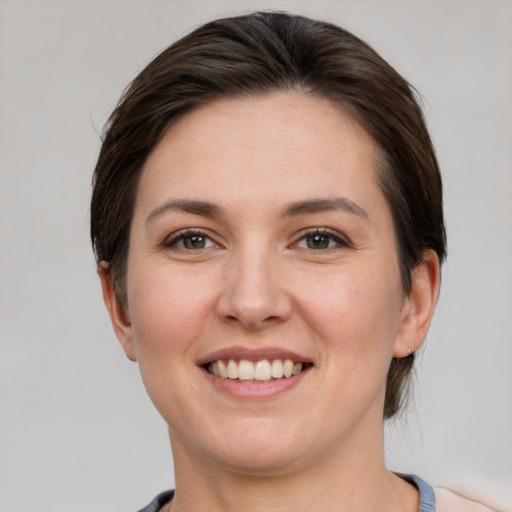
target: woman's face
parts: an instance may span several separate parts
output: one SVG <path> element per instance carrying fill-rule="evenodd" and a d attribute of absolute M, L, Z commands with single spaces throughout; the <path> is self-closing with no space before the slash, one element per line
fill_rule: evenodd
<path fill-rule="evenodd" d="M 411 301 L 402 292 L 391 213 L 375 178 L 375 147 L 370 137 L 358 124 L 326 100 L 300 95 L 279 94 L 236 100 L 220 100 L 194 110 L 175 123 L 148 158 L 141 177 L 131 229 L 127 274 L 127 312 L 114 311 L 114 325 L 129 357 L 138 360 L 148 394 L 169 425 L 175 456 L 184 453 L 204 461 L 249 472 L 280 471 L 309 464 L 357 444 L 359 451 L 380 443 L 386 376 L 392 356 L 407 356 L 409 340 L 404 332 Z"/>

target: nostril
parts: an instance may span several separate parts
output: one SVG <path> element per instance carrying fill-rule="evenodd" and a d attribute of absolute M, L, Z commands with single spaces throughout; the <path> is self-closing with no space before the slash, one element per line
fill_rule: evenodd
<path fill-rule="evenodd" d="M 271 325 L 280 321 L 280 317 L 276 315 L 272 315 L 265 317 L 261 318 L 256 315 L 253 316 L 249 315 L 235 315 L 231 314 L 223 316 L 225 321 L 232 324 L 236 323 L 240 323 L 244 325 L 247 329 L 260 329 Z"/>
<path fill-rule="evenodd" d="M 248 290 L 240 285 L 236 293 L 229 293 L 229 290 L 221 294 L 218 301 L 216 312 L 223 321 L 233 325 L 240 323 L 250 330 L 265 328 L 284 321 L 290 317 L 292 308 L 289 300 L 280 293 L 270 292 L 264 295 L 260 292 L 259 296 L 253 289 L 253 296 L 249 296 Z"/>

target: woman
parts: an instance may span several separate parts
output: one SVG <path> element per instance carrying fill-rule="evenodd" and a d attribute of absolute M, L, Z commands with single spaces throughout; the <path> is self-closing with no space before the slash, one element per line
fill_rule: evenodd
<path fill-rule="evenodd" d="M 268 12 L 210 22 L 168 48 L 142 71 L 126 92 L 110 119 L 95 173 L 90 228 L 105 300 L 116 334 L 129 358 L 138 362 L 147 392 L 168 425 L 175 468 L 176 490 L 159 495 L 144 511 L 374 510 L 385 511 L 482 510 L 487 509 L 451 494 L 437 494 L 437 509 L 432 488 L 416 476 L 391 474 L 384 465 L 383 420 L 396 415 L 403 403 L 415 353 L 425 338 L 435 308 L 445 247 L 441 179 L 434 151 L 419 107 L 408 83 L 361 40 L 338 27 L 296 16 Z"/>

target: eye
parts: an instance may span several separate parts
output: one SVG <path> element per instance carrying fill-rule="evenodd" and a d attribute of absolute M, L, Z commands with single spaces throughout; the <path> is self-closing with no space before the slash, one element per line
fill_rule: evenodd
<path fill-rule="evenodd" d="M 190 230 L 186 230 L 185 232 L 181 232 L 174 235 L 165 242 L 165 247 L 168 248 L 180 250 L 196 250 L 207 249 L 213 247 L 218 247 L 218 245 L 209 237 L 203 233 Z"/>
<path fill-rule="evenodd" d="M 307 234 L 298 240 L 294 245 L 295 247 L 303 249 L 324 250 L 333 249 L 337 247 L 349 247 L 349 243 L 341 237 L 329 231 L 323 230 L 316 230 L 313 232 Z"/>

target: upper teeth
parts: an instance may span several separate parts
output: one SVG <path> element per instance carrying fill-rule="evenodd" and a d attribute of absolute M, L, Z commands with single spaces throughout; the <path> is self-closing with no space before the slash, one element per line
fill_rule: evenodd
<path fill-rule="evenodd" d="M 274 379 L 286 378 L 297 375 L 302 371 L 302 363 L 299 362 L 295 363 L 290 359 L 280 360 L 282 359 L 275 359 L 271 362 L 265 359 L 255 362 L 243 359 L 239 361 L 230 358 L 227 362 L 224 360 L 218 360 L 209 364 L 208 371 L 219 377 L 232 379 L 247 380 L 268 381 Z"/>

